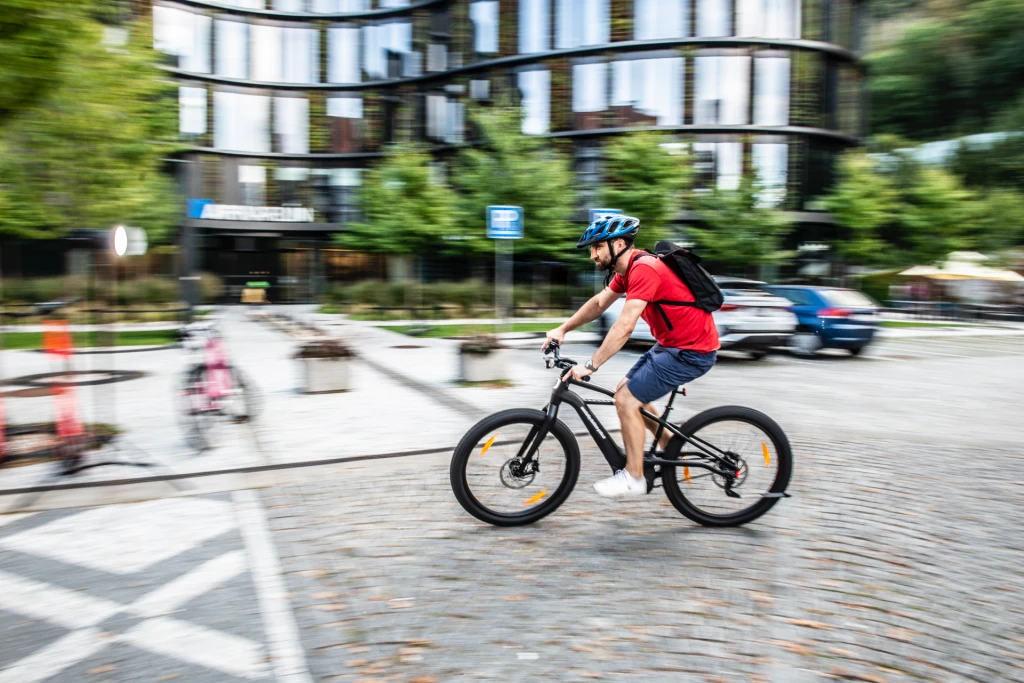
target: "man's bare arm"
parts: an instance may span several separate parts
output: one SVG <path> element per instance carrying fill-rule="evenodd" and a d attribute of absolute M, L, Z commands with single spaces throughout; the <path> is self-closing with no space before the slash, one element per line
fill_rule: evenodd
<path fill-rule="evenodd" d="M 563 324 L 547 333 L 544 347 L 551 339 L 557 339 L 561 344 L 566 333 L 596 319 L 605 311 L 622 295 L 606 287 L 601 291 L 592 297 L 568 320 Z"/>
<path fill-rule="evenodd" d="M 637 299 L 628 299 L 625 304 L 622 312 L 617 321 L 613 324 L 600 347 L 591 359 L 595 367 L 600 367 L 623 347 L 630 337 L 640 316 L 644 310 L 648 302 Z"/>

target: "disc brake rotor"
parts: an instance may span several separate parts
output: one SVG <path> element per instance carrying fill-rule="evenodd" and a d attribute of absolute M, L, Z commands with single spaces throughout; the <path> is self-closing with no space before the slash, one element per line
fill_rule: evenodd
<path fill-rule="evenodd" d="M 732 483 L 732 488 L 739 488 L 745 481 L 748 474 L 748 468 L 747 463 L 743 458 L 732 452 L 726 454 L 733 465 L 734 471 L 738 473 Z M 715 484 L 721 488 L 725 488 L 725 478 L 715 473 L 711 473 L 711 477 Z"/>
<path fill-rule="evenodd" d="M 506 488 L 517 489 L 526 487 L 533 481 L 536 476 L 536 472 L 527 466 L 528 471 L 524 471 L 524 465 L 515 458 L 506 461 L 501 468 L 499 475 L 502 483 Z"/>

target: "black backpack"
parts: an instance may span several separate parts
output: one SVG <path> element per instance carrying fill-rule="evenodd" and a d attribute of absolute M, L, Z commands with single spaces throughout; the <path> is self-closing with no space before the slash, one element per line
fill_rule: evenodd
<path fill-rule="evenodd" d="M 666 306 L 681 306 L 697 308 L 709 313 L 719 310 L 724 302 L 723 293 L 712 277 L 700 264 L 701 258 L 688 249 L 681 248 L 669 241 L 660 241 L 655 246 L 654 256 L 662 260 L 690 290 L 696 300 L 691 302 L 664 300 L 651 302 L 663 318 L 669 330 L 674 329 L 663 307 Z"/>

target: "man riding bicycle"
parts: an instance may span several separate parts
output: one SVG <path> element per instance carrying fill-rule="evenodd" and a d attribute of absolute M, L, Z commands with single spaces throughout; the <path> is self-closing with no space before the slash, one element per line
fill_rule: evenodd
<path fill-rule="evenodd" d="M 623 347 L 630 337 L 638 319 L 643 317 L 658 343 L 640 357 L 616 387 L 615 406 L 619 417 L 627 458 L 626 468 L 596 483 L 593 488 L 602 496 L 612 497 L 647 494 L 649 488 L 643 472 L 645 420 L 640 411 L 642 406 L 652 413 L 658 412 L 649 403 L 668 394 L 674 389 L 707 373 L 714 364 L 720 344 L 712 315 L 698 307 L 676 305 L 657 308 L 653 301 L 694 302 L 695 298 L 685 283 L 658 257 L 635 248 L 633 242 L 640 228 L 639 220 L 630 216 L 616 215 L 592 222 L 578 242 L 577 248 L 590 247 L 590 256 L 600 271 L 612 271 L 608 285 L 580 308 L 569 320 L 546 334 L 545 347 L 552 339 L 562 344 L 566 333 L 596 319 L 625 292 L 626 302 L 622 312 L 599 348 L 584 366 L 575 366 L 565 375 L 579 380 L 594 373 Z M 647 427 L 654 431 L 657 425 L 649 421 Z M 661 437 L 666 444 L 670 435 L 666 433 Z"/>

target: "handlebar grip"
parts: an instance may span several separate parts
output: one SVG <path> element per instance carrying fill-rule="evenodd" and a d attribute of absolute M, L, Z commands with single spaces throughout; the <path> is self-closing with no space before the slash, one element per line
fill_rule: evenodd
<path fill-rule="evenodd" d="M 590 382 L 591 378 L 589 375 L 582 378 L 583 383 L 584 382 Z"/>

